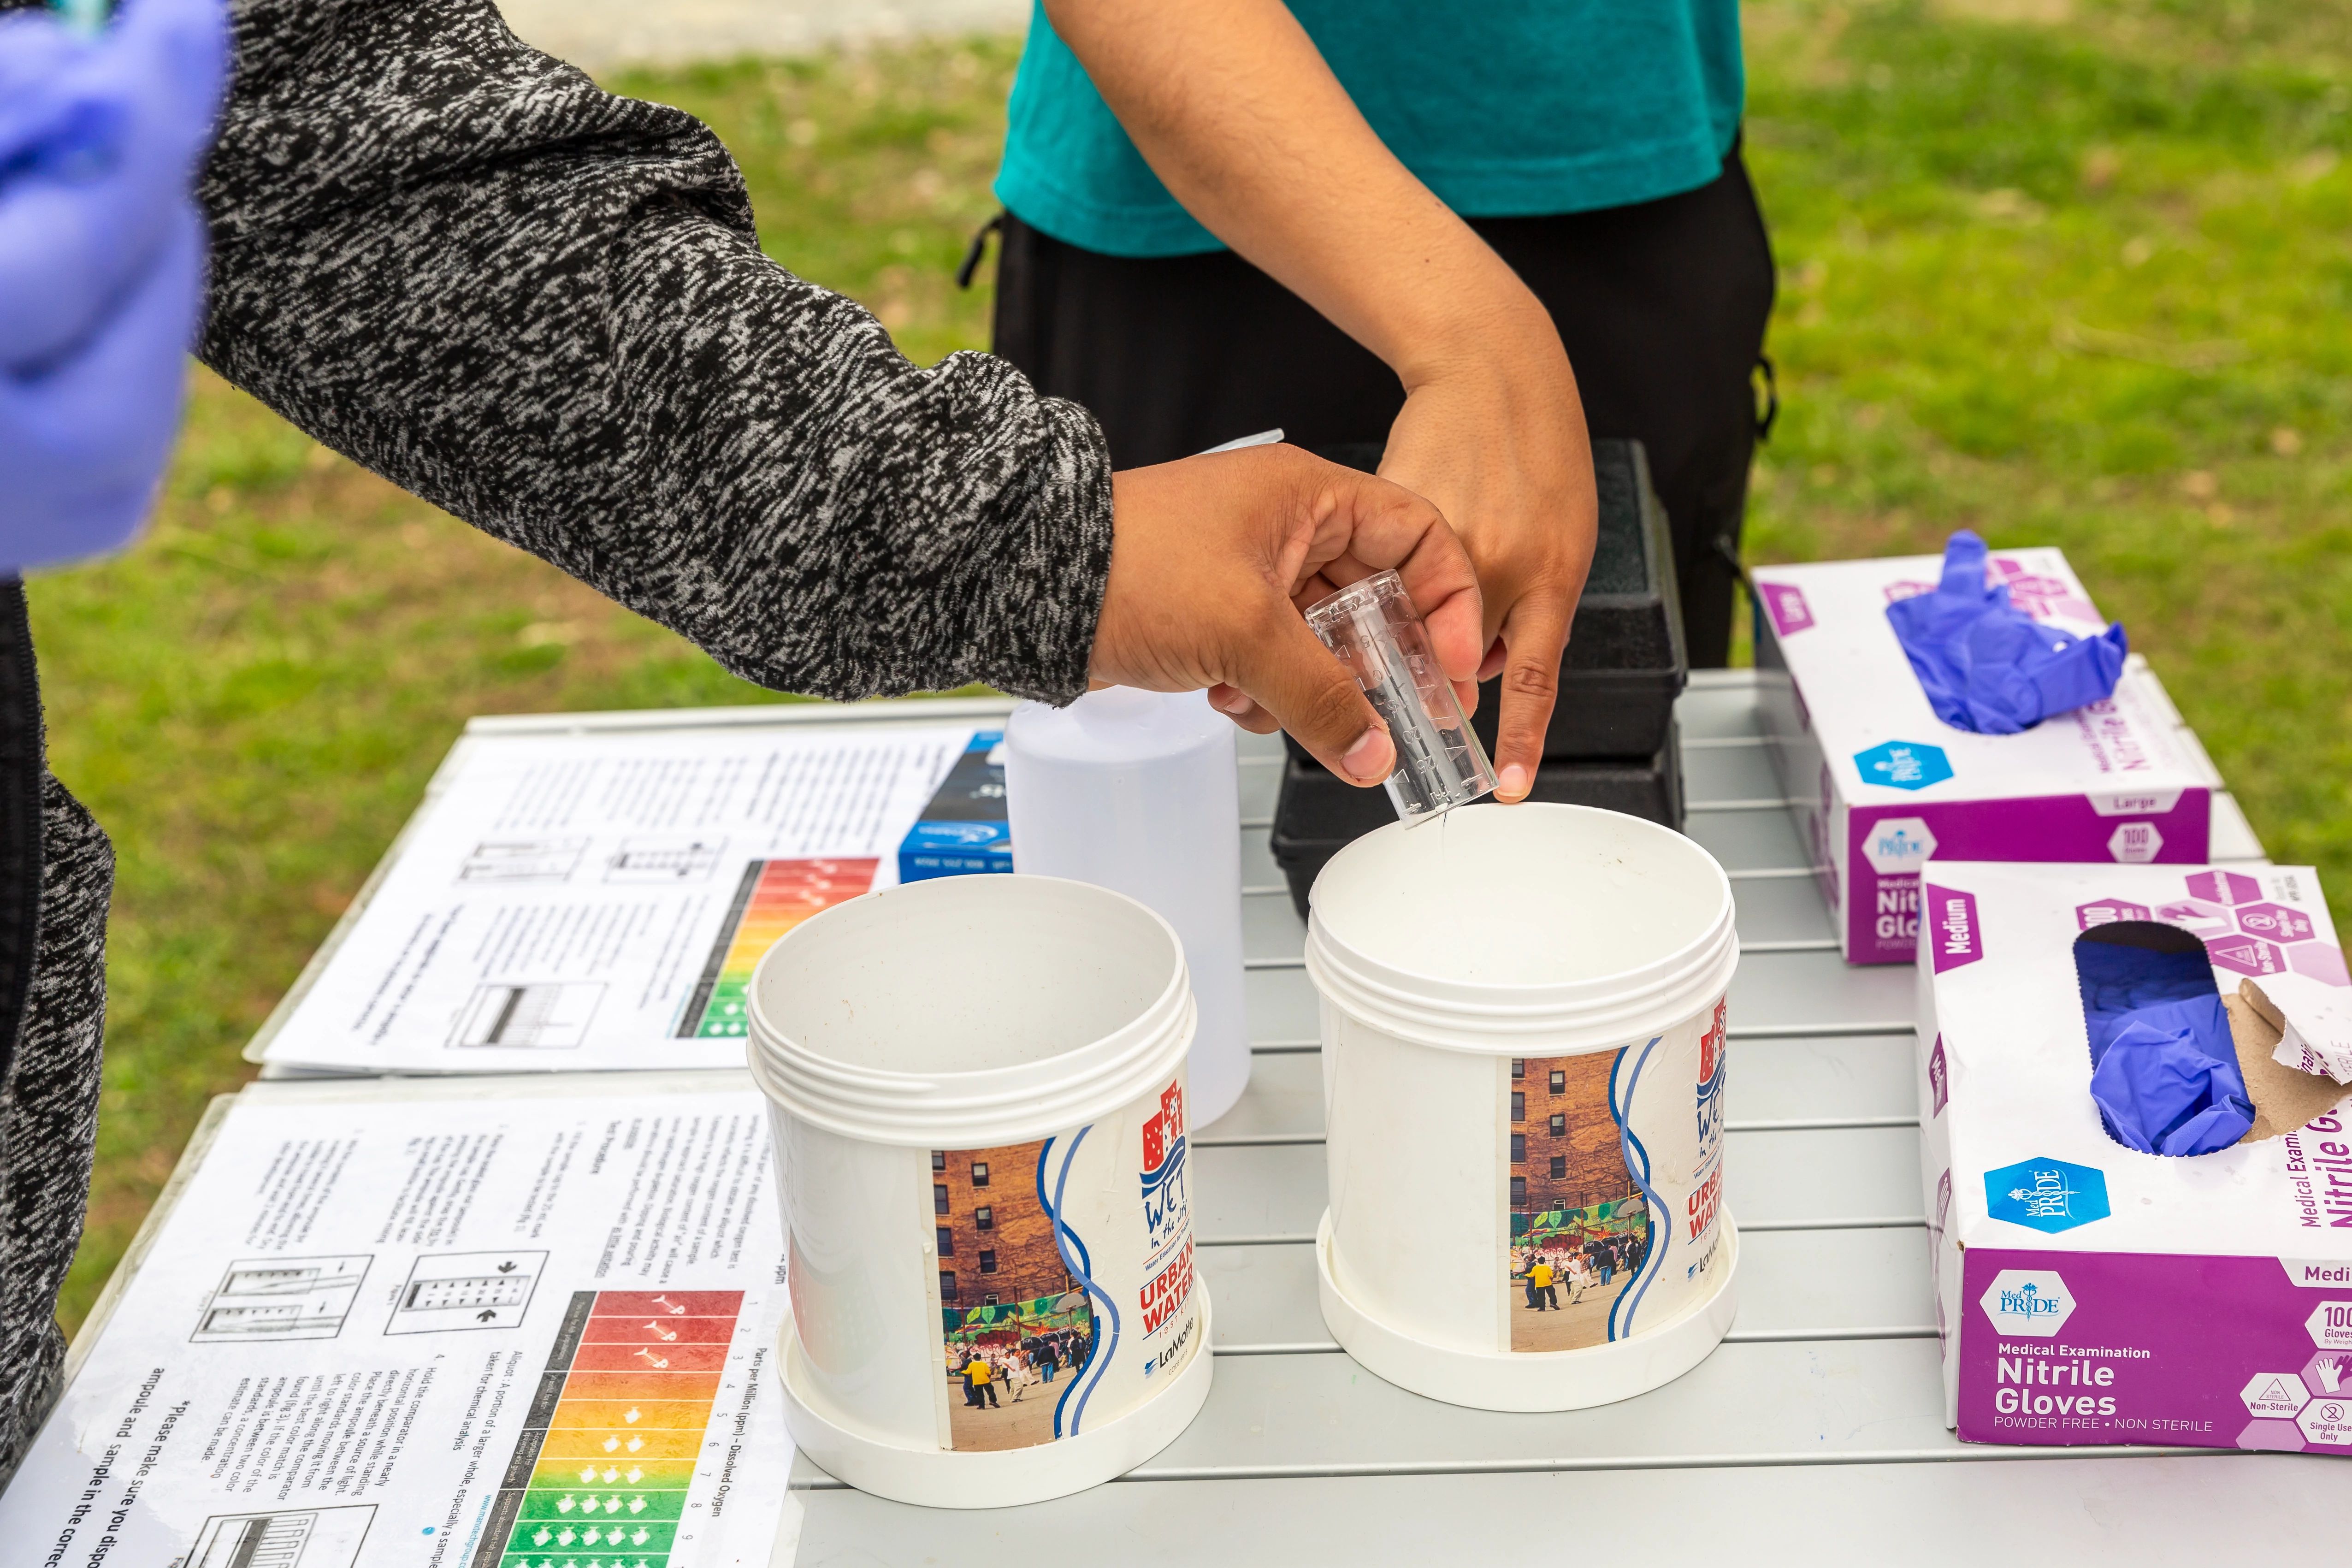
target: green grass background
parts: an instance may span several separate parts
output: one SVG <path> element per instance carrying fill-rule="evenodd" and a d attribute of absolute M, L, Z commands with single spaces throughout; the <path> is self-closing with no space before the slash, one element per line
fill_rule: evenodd
<path fill-rule="evenodd" d="M 1748 553 L 1759 562 L 1930 550 L 1963 523 L 2002 544 L 2060 543 L 2157 668 L 2230 778 L 2275 858 L 2316 863 L 2352 910 L 2352 0 L 1749 1 L 1750 155 L 1783 272 L 1772 336 L 1785 409 L 1758 470 Z M 207 1098 L 247 1076 L 237 1052 L 366 876 L 469 713 L 766 700 L 669 636 L 352 467 L 204 374 L 155 529 L 126 557 L 34 584 L 55 767 L 110 826 L 121 855 L 98 1183 L 63 1315 L 77 1323 L 136 1227 Z M 719 129 L 745 167 L 768 250 L 796 270 L 866 301 L 919 361 L 986 343 L 987 286 L 957 292 L 950 273 L 983 218 L 1016 45 L 978 40 L 614 78 L 617 89 L 688 107 Z"/>

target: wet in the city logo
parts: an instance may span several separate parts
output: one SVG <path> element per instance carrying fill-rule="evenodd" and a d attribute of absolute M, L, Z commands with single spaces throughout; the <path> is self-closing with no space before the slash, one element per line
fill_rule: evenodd
<path fill-rule="evenodd" d="M 2005 1269 L 1999 1272 L 1979 1300 L 1980 1308 L 2000 1333 L 2047 1339 L 2058 1333 L 2077 1304 L 2056 1271 Z"/>
<path fill-rule="evenodd" d="M 1186 1141 L 1183 1116 L 1183 1089 L 1181 1082 L 1171 1083 L 1161 1094 L 1160 1110 L 1143 1123 L 1141 1191 L 1147 1226 L 1147 1250 L 1155 1252 L 1175 1237 L 1178 1228 L 1190 1223 L 1185 1178 Z"/>
<path fill-rule="evenodd" d="M 2043 1158 L 2024 1161 L 1984 1173 L 1988 1213 L 1991 1217 L 2052 1234 L 2109 1217 L 2110 1208 L 2103 1173 L 2098 1169 L 2055 1159 Z"/>
<path fill-rule="evenodd" d="M 1698 1095 L 1702 1103 L 1719 1095 L 1726 1054 L 1727 1002 L 1719 1001 L 1716 1007 L 1712 1026 L 1701 1037 L 1697 1073 Z"/>

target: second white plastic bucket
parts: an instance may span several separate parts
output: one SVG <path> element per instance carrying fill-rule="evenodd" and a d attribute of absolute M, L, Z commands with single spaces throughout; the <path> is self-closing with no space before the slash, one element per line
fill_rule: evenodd
<path fill-rule="evenodd" d="M 1729 881 L 1711 856 L 1685 837 L 1634 817 L 1573 805 L 1464 807 L 1415 832 L 1396 824 L 1359 839 L 1330 860 L 1313 889 L 1306 963 L 1321 997 L 1330 1204 L 1317 1238 L 1321 1308 L 1335 1339 L 1372 1372 L 1412 1391 L 1461 1405 L 1526 1411 L 1576 1408 L 1629 1397 L 1687 1372 L 1719 1342 L 1736 1310 L 1737 1233 L 1722 1201 L 1726 991 L 1738 958 Z"/>
<path fill-rule="evenodd" d="M 1166 1446 L 1197 1413 L 1210 1387 L 1209 1299 L 1194 1277 L 1186 1155 L 1185 1058 L 1195 1017 L 1180 942 L 1166 922 L 1134 900 L 1089 885 L 1020 874 L 926 880 L 864 896 L 799 924 L 761 961 L 751 988 L 750 1066 L 769 1100 L 786 1227 L 791 1310 L 780 1345 L 788 1429 L 816 1464 L 859 1489 L 904 1501 L 953 1509 L 1009 1506 L 1063 1495 L 1118 1476 Z"/>

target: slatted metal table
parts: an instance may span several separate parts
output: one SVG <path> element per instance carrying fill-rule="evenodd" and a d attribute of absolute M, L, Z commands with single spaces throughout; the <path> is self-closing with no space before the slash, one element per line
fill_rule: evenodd
<path fill-rule="evenodd" d="M 1696 676 L 1680 709 L 1692 834 L 1732 876 L 1744 954 L 1732 992 L 1727 1201 L 1743 1234 L 1739 1317 L 1722 1347 L 1668 1386 L 1616 1405 L 1558 1415 L 1503 1415 L 1443 1405 L 1384 1384 L 1338 1350 L 1319 1317 L 1310 1243 L 1326 1195 L 1316 1002 L 1301 962 L 1304 931 L 1266 846 L 1280 752 L 1272 741 L 1244 742 L 1244 903 L 1254 1079 L 1243 1101 L 1196 1139 L 1195 1218 L 1202 1268 L 1215 1298 L 1215 1385 L 1204 1411 L 1177 1442 L 1123 1479 L 1054 1503 L 968 1514 L 905 1507 L 847 1489 L 802 1458 L 791 1479 L 805 1504 L 799 1565 L 1106 1562 L 1142 1564 L 1561 1561 L 1982 1563 L 2009 1552 L 2148 1563 L 2231 1561 L 2262 1542 L 2339 1552 L 2352 1468 L 2321 1458 L 2121 1448 L 2029 1448 L 1961 1445 L 1943 1426 L 1918 1158 L 1911 969 L 1844 964 L 1757 728 L 1752 675 L 1725 671 Z M 2226 796 L 2217 805 L 2215 859 L 2259 859 L 2260 845 Z"/>

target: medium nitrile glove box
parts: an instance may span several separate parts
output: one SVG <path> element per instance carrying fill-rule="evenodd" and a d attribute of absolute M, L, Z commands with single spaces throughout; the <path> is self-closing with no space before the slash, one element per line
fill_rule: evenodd
<path fill-rule="evenodd" d="M 2220 782 L 2143 660 L 2130 659 L 2112 697 L 2050 718 L 2019 734 L 1978 734 L 1950 727 L 1937 716 L 1885 614 L 1888 604 L 1933 588 L 1943 568 L 1937 556 L 1759 568 L 1753 574 L 1760 710 L 1774 765 L 1832 913 L 1844 957 L 1854 963 L 1911 963 L 1916 938 L 1919 868 L 1930 856 L 1972 860 L 2198 864 L 2208 858 L 2210 797 Z M 2035 621 L 2084 637 L 2105 625 L 2057 549 L 1993 552 L 1987 571 Z"/>
<path fill-rule="evenodd" d="M 1936 859 L 1927 866 L 1917 983 L 1922 1168 L 1948 1421 L 1964 1440 L 2031 1445 L 2143 1443 L 2352 1454 L 2352 1089 L 2278 1062 L 2279 1038 L 2247 993 L 2293 975 L 2326 1000 L 2352 991 L 2318 879 L 2311 868 L 1975 864 Z M 2081 950 L 2089 945 L 2209 962 L 2256 1117 L 2240 1142 L 2189 1158 L 2137 1152 L 2109 1135 L 2093 1095 L 2090 1038 Z"/>

